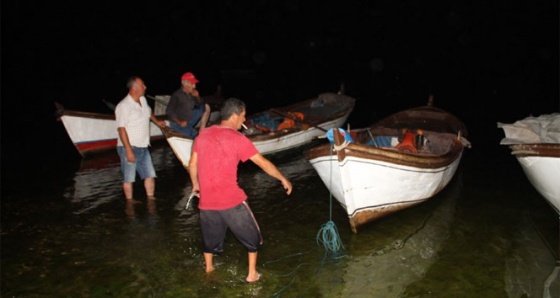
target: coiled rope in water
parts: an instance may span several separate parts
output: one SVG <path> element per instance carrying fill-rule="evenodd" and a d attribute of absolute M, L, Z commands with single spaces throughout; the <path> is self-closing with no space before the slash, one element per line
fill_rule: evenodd
<path fill-rule="evenodd" d="M 339 256 L 340 250 L 344 248 L 337 229 L 335 223 L 330 219 L 328 222 L 322 225 L 317 235 L 317 243 L 318 245 L 322 244 L 324 247 L 327 253 L 334 257 Z"/>
<path fill-rule="evenodd" d="M 322 244 L 325 249 L 325 255 L 330 255 L 333 259 L 342 257 L 341 254 L 341 249 L 344 249 L 338 230 L 335 224 L 332 220 L 332 202 L 333 204 L 332 193 L 330 194 L 329 217 L 329 221 L 322 225 L 317 235 L 316 239 L 318 245 Z M 331 176 L 330 174 L 331 179 L 330 181 L 331 185 L 330 189 L 332 189 L 332 162 L 331 165 Z M 333 152 L 333 146 L 331 143 L 331 152 Z"/>

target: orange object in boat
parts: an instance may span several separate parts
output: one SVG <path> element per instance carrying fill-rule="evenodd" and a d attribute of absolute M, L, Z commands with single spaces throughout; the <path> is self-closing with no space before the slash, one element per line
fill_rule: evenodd
<path fill-rule="evenodd" d="M 278 125 L 278 126 L 277 130 L 280 131 L 284 129 L 287 129 L 293 127 L 295 125 L 295 121 L 289 118 L 284 118 L 284 121 Z"/>
<path fill-rule="evenodd" d="M 303 113 L 297 112 L 289 112 L 288 115 L 292 117 L 288 118 L 290 117 L 285 117 L 283 122 L 279 124 L 278 128 L 276 129 L 279 131 L 285 129 L 291 128 L 295 126 L 295 122 L 294 119 L 304 120 L 304 116 Z"/>
<path fill-rule="evenodd" d="M 416 140 L 415 139 L 415 133 L 405 132 L 403 138 L 403 140 L 395 147 L 399 150 L 405 152 L 417 153 L 418 151 L 415 145 Z"/>

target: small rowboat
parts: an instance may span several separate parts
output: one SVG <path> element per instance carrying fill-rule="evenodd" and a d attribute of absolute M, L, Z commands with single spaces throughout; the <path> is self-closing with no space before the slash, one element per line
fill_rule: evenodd
<path fill-rule="evenodd" d="M 58 116 L 57 120 L 62 122 L 72 142 L 82 157 L 87 157 L 108 151 L 116 148 L 118 135 L 116 122 L 114 114 L 97 113 L 72 110 L 65 109 L 62 104 L 55 102 L 56 112 Z M 150 131 L 151 141 L 156 141 L 164 139 L 161 129 L 153 123 L 150 123 Z M 166 117 L 162 115 L 157 117 L 161 119 Z M 158 104 L 156 101 L 156 106 L 155 110 L 163 108 L 157 108 Z"/>
<path fill-rule="evenodd" d="M 246 117 L 245 124 L 247 128 L 242 131 L 253 143 L 262 155 L 267 155 L 279 153 L 305 145 L 315 140 L 330 128 L 343 125 L 354 108 L 355 99 L 344 94 L 332 93 L 323 93 L 316 97 L 282 107 L 269 109 Z M 193 140 L 166 127 L 163 131 L 170 146 L 183 166 L 187 169 L 190 157 Z"/>
<path fill-rule="evenodd" d="M 505 137 L 501 140 L 500 144 L 509 146 L 512 155 L 514 155 L 521 166 L 530 183 L 534 186 L 537 191 L 541 194 L 560 216 L 560 113 L 542 115 L 538 117 L 528 117 L 511 124 L 498 123 L 498 127 L 504 129 Z"/>
<path fill-rule="evenodd" d="M 62 121 L 69 136 L 74 145 L 82 157 L 87 157 L 108 151 L 116 148 L 118 135 L 114 114 L 97 113 L 72 110 L 66 110 L 62 104 L 55 102 L 56 112 L 58 116 L 57 120 Z M 146 95 L 146 97 L 154 101 L 153 111 L 158 119 L 166 119 L 165 112 L 167 104 L 170 99 L 171 95 L 160 95 L 154 96 Z M 216 107 L 221 103 L 221 89 L 219 85 L 214 95 L 205 96 L 204 99 L 211 107 L 212 111 L 209 121 L 217 121 L 219 118 L 219 113 Z M 162 130 L 153 123 L 150 123 L 150 131 L 151 141 L 158 141 L 166 139 Z M 103 101 L 110 109 L 114 109 L 115 105 L 107 101 Z"/>
<path fill-rule="evenodd" d="M 453 177 L 459 165 L 465 147 L 470 147 L 470 142 L 465 139 L 467 132 L 465 125 L 453 115 L 432 105 L 430 100 L 429 105 L 405 110 L 392 115 L 366 128 L 354 130 L 344 136 L 339 133 L 332 133 L 332 144 L 323 144 L 308 149 L 305 153 L 306 158 L 315 169 L 325 185 L 347 213 L 352 231 L 357 234 L 358 227 L 398 211 L 426 201 L 444 189 Z"/>

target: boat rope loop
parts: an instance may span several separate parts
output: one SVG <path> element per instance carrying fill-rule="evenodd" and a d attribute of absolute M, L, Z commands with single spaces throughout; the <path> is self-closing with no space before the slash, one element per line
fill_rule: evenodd
<path fill-rule="evenodd" d="M 334 150 L 338 152 L 339 151 L 347 147 L 347 146 L 351 143 L 345 140 L 342 144 L 338 145 L 332 145 L 334 146 Z"/>
<path fill-rule="evenodd" d="M 325 249 L 325 256 L 330 255 L 332 259 L 344 257 L 341 253 L 341 249 L 344 249 L 341 239 L 335 224 L 332 219 L 332 211 L 333 197 L 331 191 L 330 195 L 329 214 L 329 221 L 321 226 L 316 238 L 318 245 L 322 244 Z M 331 185 L 330 189 L 332 189 L 332 167 L 333 163 L 331 163 L 331 169 L 330 167 L 331 176 L 330 174 L 331 180 L 330 181 Z M 335 145 L 331 143 L 331 147 Z"/>

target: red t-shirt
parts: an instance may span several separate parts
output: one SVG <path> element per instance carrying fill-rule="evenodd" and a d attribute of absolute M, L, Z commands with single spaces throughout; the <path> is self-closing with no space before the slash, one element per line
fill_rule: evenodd
<path fill-rule="evenodd" d="M 238 186 L 237 177 L 237 170 L 239 162 L 244 162 L 259 152 L 250 140 L 240 132 L 230 128 L 215 125 L 202 130 L 195 140 L 192 150 L 197 153 L 198 161 L 198 177 L 200 188 L 200 196 L 199 209 L 210 210 L 222 210 L 231 208 L 246 200 L 247 196 L 243 190 Z"/>

